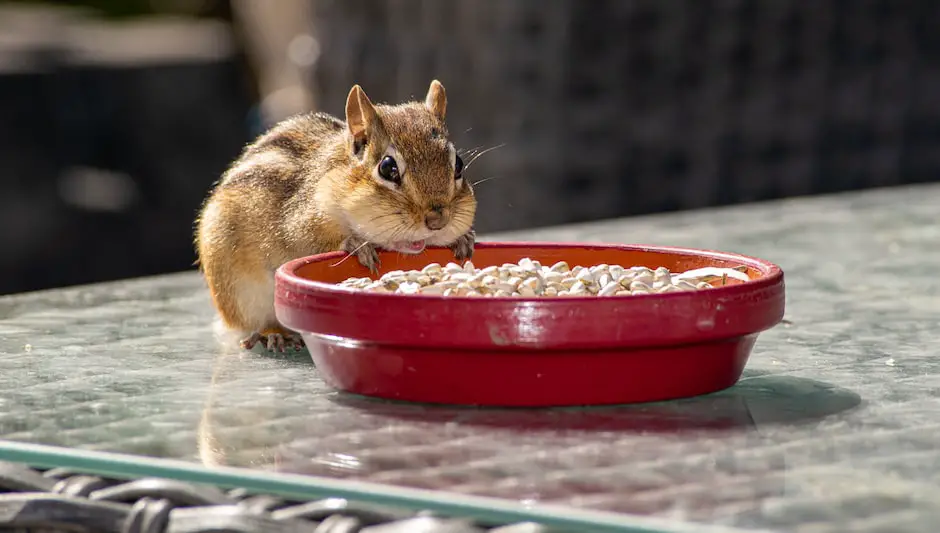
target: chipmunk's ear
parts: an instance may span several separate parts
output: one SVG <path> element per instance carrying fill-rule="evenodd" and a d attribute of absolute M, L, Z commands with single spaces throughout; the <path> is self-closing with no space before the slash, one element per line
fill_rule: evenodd
<path fill-rule="evenodd" d="M 353 86 L 348 96 L 345 109 L 347 126 L 354 140 L 357 152 L 365 145 L 368 137 L 372 132 L 375 125 L 378 119 L 375 108 L 370 100 L 361 87 L 358 84 Z"/>
<path fill-rule="evenodd" d="M 444 87 L 439 81 L 435 79 L 431 83 L 425 100 L 425 104 L 429 111 L 436 116 L 439 120 L 443 121 L 445 117 L 447 102 L 446 93 Z"/>

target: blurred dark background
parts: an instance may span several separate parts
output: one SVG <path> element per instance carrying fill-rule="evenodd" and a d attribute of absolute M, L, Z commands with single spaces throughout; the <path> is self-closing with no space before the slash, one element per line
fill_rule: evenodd
<path fill-rule="evenodd" d="M 245 143 L 272 122 L 303 109 L 320 109 L 340 115 L 350 85 L 359 82 L 374 101 L 396 102 L 424 94 L 432 77 L 440 79 L 449 91 L 448 122 L 460 148 L 495 148 L 472 165 L 472 179 L 493 178 L 479 185 L 478 231 L 485 232 L 936 180 L 940 169 L 940 2 L 933 0 L 609 0 L 230 0 L 0 1 L 0 294 L 193 268 L 192 224 L 204 195 Z"/>

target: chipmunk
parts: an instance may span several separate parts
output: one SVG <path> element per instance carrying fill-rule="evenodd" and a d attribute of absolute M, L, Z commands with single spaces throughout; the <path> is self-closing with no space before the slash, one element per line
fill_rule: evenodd
<path fill-rule="evenodd" d="M 322 112 L 299 115 L 283 120 L 247 146 L 212 188 L 196 221 L 195 237 L 199 267 L 206 280 L 214 306 L 226 327 L 246 333 L 239 343 L 247 350 L 262 342 L 269 351 L 304 346 L 300 336 L 279 324 L 274 313 L 274 271 L 282 264 L 298 257 L 344 249 L 375 274 L 379 265 L 378 248 L 408 254 L 422 253 L 426 245 L 450 247 L 458 261 L 472 257 L 475 242 L 474 219 L 477 205 L 472 186 L 463 176 L 464 163 L 449 138 L 444 119 L 447 103 L 445 89 L 438 80 L 432 80 L 424 102 L 413 101 L 395 105 L 373 104 L 359 85 L 353 86 L 347 97 L 344 121 Z"/>

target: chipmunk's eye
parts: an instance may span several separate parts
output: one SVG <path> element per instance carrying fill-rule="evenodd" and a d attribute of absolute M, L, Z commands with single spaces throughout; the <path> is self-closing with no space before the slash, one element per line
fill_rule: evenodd
<path fill-rule="evenodd" d="M 459 180 L 462 179 L 462 172 L 464 165 L 462 158 L 458 155 L 456 155 L 455 168 L 455 180 Z"/>
<path fill-rule="evenodd" d="M 390 156 L 385 156 L 380 162 L 378 166 L 378 174 L 384 179 L 398 184 L 402 181 L 396 160 Z"/>

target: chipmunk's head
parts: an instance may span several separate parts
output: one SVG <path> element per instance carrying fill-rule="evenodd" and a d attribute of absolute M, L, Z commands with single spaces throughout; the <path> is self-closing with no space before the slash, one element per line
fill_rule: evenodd
<path fill-rule="evenodd" d="M 358 85 L 352 88 L 346 101 L 346 114 L 348 149 L 356 165 L 347 178 L 355 182 L 343 190 L 352 192 L 339 199 L 351 230 L 377 246 L 405 253 L 420 253 L 426 245 L 446 246 L 452 243 L 471 229 L 475 215 L 476 203 L 471 184 L 463 177 L 464 163 L 450 140 L 444 120 L 447 102 L 445 89 L 439 81 L 433 80 L 423 102 L 411 102 L 398 105 L 374 105 Z"/>

